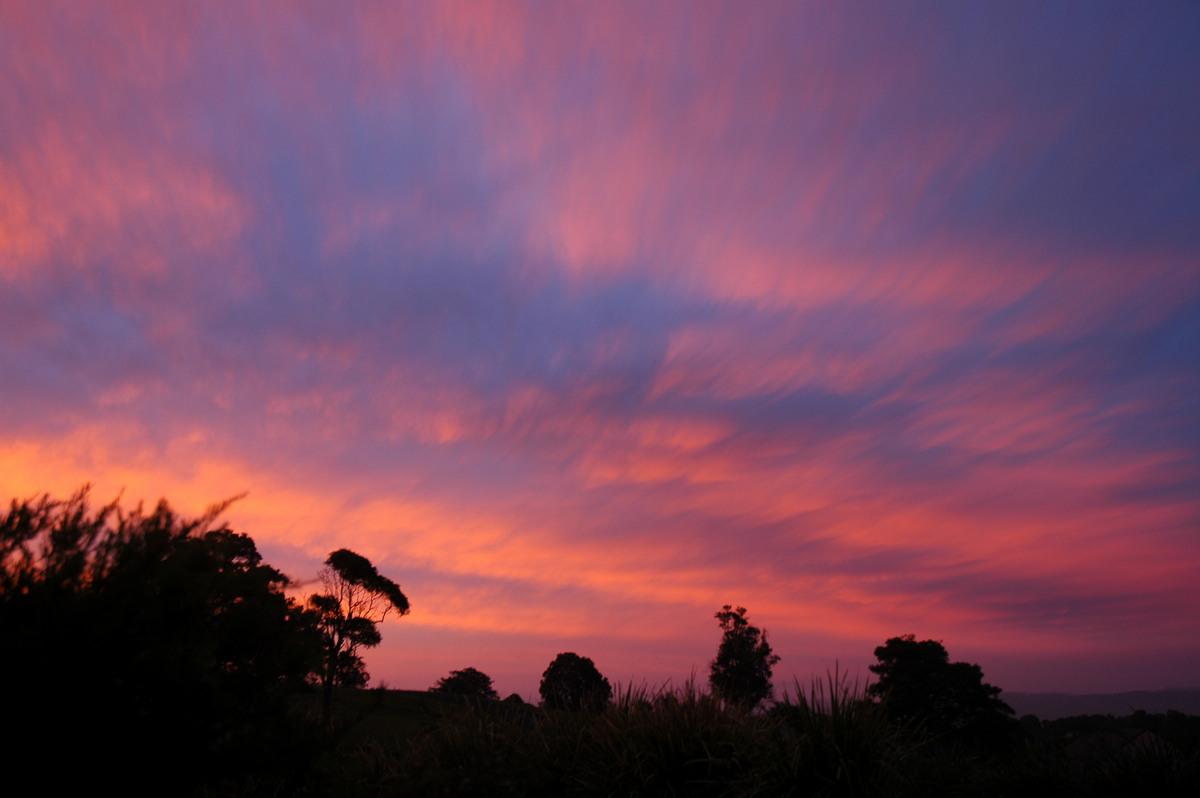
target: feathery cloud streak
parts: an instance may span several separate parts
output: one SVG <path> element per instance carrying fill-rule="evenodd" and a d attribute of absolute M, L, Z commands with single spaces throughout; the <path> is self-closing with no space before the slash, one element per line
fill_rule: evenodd
<path fill-rule="evenodd" d="M 795 670 L 863 660 L 890 634 L 939 637 L 1009 690 L 1154 688 L 1187 678 L 1196 653 L 1200 503 L 1200 110 L 1200 9 L 1167 2 L 1047 11 L 1039 5 L 763 4 L 751 12 L 734 4 L 253 4 L 238 10 L 201 4 L 8 4 L 0 39 L 0 333 L 0 484 L 13 496 L 95 482 L 100 490 L 201 505 L 246 490 L 233 516 L 283 570 L 302 578 L 340 544 L 364 552 L 403 584 L 415 603 L 372 670 L 391 683 L 418 687 L 466 664 L 502 672 L 501 689 L 528 691 L 556 652 L 578 648 L 616 678 L 683 678 L 713 655 L 719 605 L 745 603 Z"/>

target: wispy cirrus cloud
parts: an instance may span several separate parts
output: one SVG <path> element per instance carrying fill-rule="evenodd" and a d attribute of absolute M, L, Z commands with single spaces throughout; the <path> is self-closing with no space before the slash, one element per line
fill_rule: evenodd
<path fill-rule="evenodd" d="M 0 37 L 0 222 L 0 486 L 16 496 L 89 482 L 147 500 L 162 494 L 193 508 L 246 489 L 233 517 L 284 570 L 302 578 L 340 544 L 363 551 L 406 585 L 417 609 L 387 636 L 413 635 L 437 654 L 385 649 L 373 668 L 391 684 L 428 681 L 465 664 L 503 663 L 504 689 L 529 692 L 552 654 L 576 646 L 631 678 L 683 678 L 712 655 L 714 608 L 731 601 L 747 605 L 797 669 L 864 660 L 885 637 L 910 631 L 944 639 L 1013 689 L 1142 687 L 1123 652 L 1131 639 L 1162 662 L 1153 678 L 1185 678 L 1194 613 L 1200 455 L 1197 398 L 1200 170 L 1195 41 L 1200 15 L 1185 4 L 1098 5 L 1085 16 L 1010 3 L 973 7 L 783 4 L 755 8 L 490 4 L 205 7 L 9 4 Z M 1087 664 L 1106 657 L 1126 664 L 1099 675 Z"/>

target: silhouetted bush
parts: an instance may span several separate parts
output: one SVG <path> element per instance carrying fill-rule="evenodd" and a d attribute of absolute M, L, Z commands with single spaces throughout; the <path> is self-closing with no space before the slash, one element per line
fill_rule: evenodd
<path fill-rule="evenodd" d="M 495 700 L 499 697 L 493 686 L 491 677 L 472 667 L 468 667 L 461 670 L 452 671 L 447 677 L 443 677 L 433 686 L 429 688 L 431 692 L 449 693 L 474 698 Z"/>
<path fill-rule="evenodd" d="M 592 660 L 570 652 L 558 654 L 544 673 L 539 688 L 543 706 L 551 709 L 570 710 L 599 710 L 612 699 L 612 688 L 607 679 L 600 674 Z"/>
<path fill-rule="evenodd" d="M 3 631 L 0 676 L 8 692 L 6 720 L 18 737 L 13 761 L 50 752 L 70 763 L 38 777 L 52 783 L 77 776 L 91 785 L 151 783 L 179 787 L 228 776 L 247 764 L 263 770 L 283 728 L 290 737 L 302 723 L 281 724 L 288 694 L 300 689 L 319 662 L 321 647 L 310 617 L 283 593 L 288 578 L 263 562 L 252 540 L 215 523 L 221 507 L 196 520 L 181 520 L 164 501 L 148 514 L 139 506 L 128 512 L 114 502 L 93 511 L 85 488 L 70 499 L 15 501 L 0 519 L 0 627 Z"/>
<path fill-rule="evenodd" d="M 941 642 L 931 640 L 917 641 L 912 634 L 889 639 L 886 644 L 874 649 L 878 662 L 869 669 L 880 678 L 866 689 L 869 696 L 881 702 L 886 713 L 894 722 L 920 728 L 948 744 L 992 750 L 1011 743 L 1020 736 L 1020 726 L 1012 718 L 1013 710 L 998 697 L 1002 689 L 983 682 L 981 668 L 977 665 L 961 662 L 949 662 L 948 655 Z"/>

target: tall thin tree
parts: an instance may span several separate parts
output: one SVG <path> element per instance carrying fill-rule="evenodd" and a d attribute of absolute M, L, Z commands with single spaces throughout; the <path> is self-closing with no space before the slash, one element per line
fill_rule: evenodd
<path fill-rule="evenodd" d="M 318 624 L 325 639 L 325 660 L 321 678 L 323 720 L 328 723 L 331 716 L 332 695 L 335 682 L 361 684 L 367 678 L 357 649 L 377 646 L 382 639 L 378 626 L 390 613 L 395 612 L 402 616 L 410 612 L 409 600 L 396 583 L 380 574 L 368 559 L 346 548 L 330 553 L 320 574 L 325 593 L 310 596 L 309 607 L 318 615 Z"/>

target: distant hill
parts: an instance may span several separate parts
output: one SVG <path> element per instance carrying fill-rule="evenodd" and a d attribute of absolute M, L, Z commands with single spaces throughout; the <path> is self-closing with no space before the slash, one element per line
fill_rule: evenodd
<path fill-rule="evenodd" d="M 1192 715 L 1200 715 L 1200 688 L 1153 691 L 1136 691 L 1107 694 L 1021 693 L 1003 692 L 1000 697 L 1013 708 L 1017 717 L 1032 714 L 1043 720 L 1050 720 L 1063 717 L 1097 714 L 1119 716 L 1129 715 L 1140 709 L 1150 713 L 1163 713 L 1172 710 Z"/>

